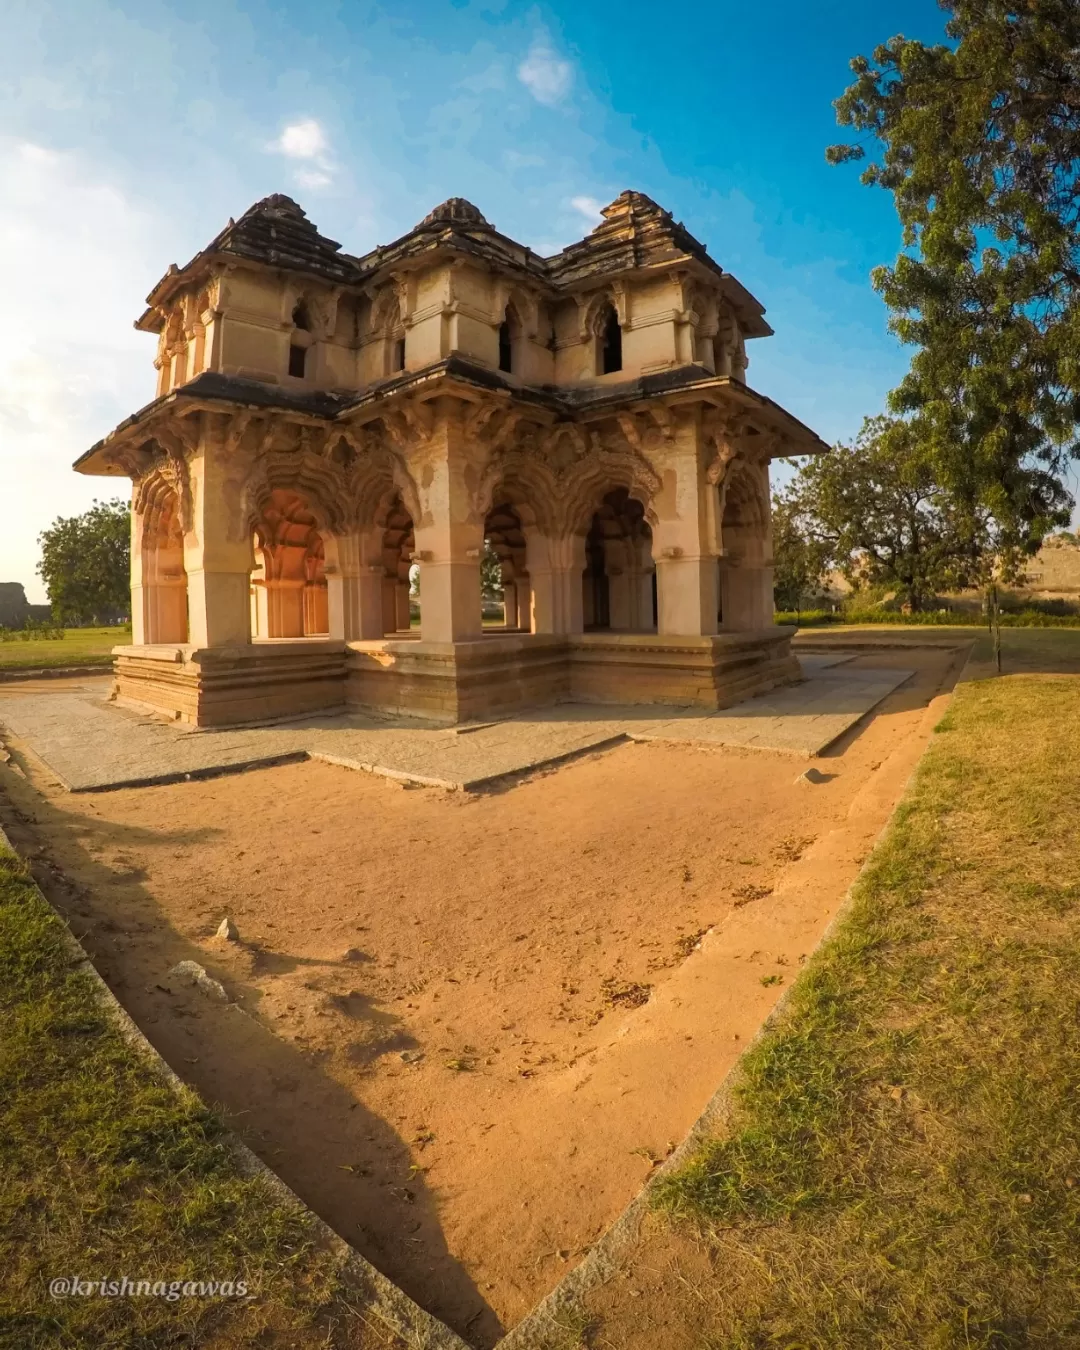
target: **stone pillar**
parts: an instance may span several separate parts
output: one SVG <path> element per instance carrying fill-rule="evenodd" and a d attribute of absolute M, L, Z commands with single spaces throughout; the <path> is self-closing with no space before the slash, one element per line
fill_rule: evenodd
<path fill-rule="evenodd" d="M 716 491 L 705 479 L 704 452 L 699 424 L 688 419 L 677 425 L 665 465 L 665 486 L 655 504 L 659 520 L 654 531 L 653 552 L 658 580 L 658 633 L 682 636 L 707 636 L 717 633 L 719 600 L 716 543 L 710 526 L 715 514 L 709 510 L 709 494 Z"/>
<path fill-rule="evenodd" d="M 196 647 L 218 647 L 250 643 L 250 575 L 254 561 L 252 543 L 241 521 L 232 517 L 229 504 L 236 500 L 226 485 L 224 457 L 220 437 L 206 428 L 206 417 L 201 442 L 189 465 L 193 504 L 193 528 L 184 538 L 184 564 L 188 580 L 189 642 Z"/>
<path fill-rule="evenodd" d="M 724 631 L 750 631 L 774 626 L 773 584 L 773 568 L 768 566 L 728 565 L 722 562 L 720 571 L 721 585 L 721 599 Z"/>
<path fill-rule="evenodd" d="M 396 577 L 387 575 L 384 571 L 381 581 L 381 594 L 382 628 L 384 634 L 391 634 L 396 633 L 397 619 Z"/>
<path fill-rule="evenodd" d="M 408 632 L 411 628 L 410 587 L 407 579 L 403 581 L 399 579 L 395 587 L 396 617 L 396 630 Z"/>
<path fill-rule="evenodd" d="M 415 544 L 414 557 L 420 568 L 421 634 L 424 641 L 447 643 L 480 638 L 482 631 L 480 560 L 484 542 L 484 520 L 477 512 L 469 484 L 476 468 L 470 463 L 457 401 L 446 398 L 437 400 L 432 428 L 419 455 L 415 476 L 420 486 L 420 515 L 414 526 Z"/>
<path fill-rule="evenodd" d="M 531 590 L 529 577 L 518 574 L 515 588 L 517 609 L 516 619 L 518 628 L 530 633 L 532 624 Z"/>
<path fill-rule="evenodd" d="M 502 587 L 502 600 L 504 612 L 504 626 L 510 629 L 515 629 L 519 626 L 518 611 L 518 589 L 515 581 L 506 581 Z"/>
<path fill-rule="evenodd" d="M 267 636 L 271 638 L 293 638 L 303 636 L 305 632 L 304 611 L 304 595 L 306 583 L 301 577 L 291 579 L 267 577 L 265 584 L 267 603 Z"/>
<path fill-rule="evenodd" d="M 328 585 L 315 582 L 307 582 L 303 592 L 303 630 L 305 636 L 314 636 L 329 635 Z"/>
<path fill-rule="evenodd" d="M 531 631 L 536 633 L 577 634 L 584 631 L 582 578 L 586 557 L 586 540 L 583 533 L 551 537 L 530 530 L 526 537 L 527 566 L 531 591 Z"/>
<path fill-rule="evenodd" d="M 358 534 L 329 536 L 325 538 L 328 617 L 330 636 L 347 641 L 378 639 L 384 635 L 382 584 L 385 572 L 381 554 L 381 530 Z"/>

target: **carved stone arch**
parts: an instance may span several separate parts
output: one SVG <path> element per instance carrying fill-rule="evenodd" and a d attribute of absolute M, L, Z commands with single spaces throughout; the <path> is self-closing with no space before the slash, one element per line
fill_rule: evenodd
<path fill-rule="evenodd" d="M 626 320 L 625 288 L 611 285 L 594 292 L 587 296 L 579 298 L 579 334 L 582 340 L 602 336 L 604 317 L 609 307 L 614 309 L 620 326 L 625 326 Z"/>
<path fill-rule="evenodd" d="M 153 503 L 160 495 L 161 488 L 165 487 L 175 495 L 179 527 L 183 534 L 189 533 L 193 526 L 193 501 L 187 460 L 176 442 L 165 445 L 156 437 L 139 447 L 140 456 L 149 455 L 149 461 L 136 480 L 133 496 L 133 509 L 138 515 L 151 508 Z"/>
<path fill-rule="evenodd" d="M 289 489 L 305 497 L 321 531 L 338 534 L 348 528 L 350 495 L 348 481 L 341 467 L 328 458 L 309 452 L 301 454 L 270 450 L 256 461 L 241 490 L 240 508 L 244 531 L 249 534 L 253 532 L 268 501 L 276 489 Z"/>
<path fill-rule="evenodd" d="M 736 455 L 731 461 L 719 487 L 721 528 L 764 528 L 769 524 L 770 512 L 768 498 L 767 473 L 761 464 Z"/>
<path fill-rule="evenodd" d="M 510 280 L 502 280 L 497 283 L 495 294 L 497 319 L 500 323 L 508 310 L 513 312 L 520 327 L 521 335 L 533 340 L 538 336 L 540 307 L 537 295 Z"/>
<path fill-rule="evenodd" d="M 404 329 L 404 293 L 394 281 L 383 284 L 373 297 L 370 314 L 371 333 L 389 335 Z"/>
<path fill-rule="evenodd" d="M 517 510 L 523 525 L 536 528 L 544 533 L 551 533 L 558 528 L 560 492 L 556 479 L 547 468 L 519 449 L 515 448 L 491 458 L 482 475 L 474 495 L 474 508 L 478 518 L 484 519 L 499 499 L 505 500 Z"/>
<path fill-rule="evenodd" d="M 561 507 L 561 523 L 566 532 L 580 534 L 586 530 L 599 501 L 612 489 L 622 488 L 642 504 L 651 529 L 660 523 L 655 507 L 655 498 L 661 487 L 661 479 L 652 466 L 637 452 L 619 454 L 600 453 L 577 468 L 567 483 Z"/>
<path fill-rule="evenodd" d="M 415 521 L 419 520 L 421 512 L 417 486 L 402 456 L 391 446 L 389 433 L 378 424 L 345 429 L 336 440 L 344 443 L 354 453 L 347 469 L 350 484 L 349 513 L 353 524 L 363 528 L 373 522 L 378 503 L 387 491 L 399 495 L 406 509 Z"/>

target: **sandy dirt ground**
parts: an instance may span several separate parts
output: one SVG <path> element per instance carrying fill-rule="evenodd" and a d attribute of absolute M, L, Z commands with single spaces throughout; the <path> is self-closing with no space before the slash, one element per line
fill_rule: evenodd
<path fill-rule="evenodd" d="M 0 774 L 0 819 L 118 997 L 174 1069 L 227 1115 L 251 1147 L 328 1222 L 413 1297 L 479 1347 L 490 1347 L 571 1269 L 689 1129 L 830 920 L 916 763 L 931 727 L 926 705 L 956 678 L 964 656 L 948 651 L 906 651 L 917 676 L 815 763 L 825 782 L 796 783 L 807 762 L 774 753 L 634 743 L 592 755 L 494 793 L 476 796 L 413 788 L 314 762 L 217 779 L 80 797 L 65 793 L 17 742 Z M 197 960 L 226 987 L 231 1003 L 217 1003 L 168 972 L 180 960 Z M 237 924 L 239 943 L 214 936 L 225 915 Z M 860 665 L 896 665 L 895 653 L 860 658 Z"/>

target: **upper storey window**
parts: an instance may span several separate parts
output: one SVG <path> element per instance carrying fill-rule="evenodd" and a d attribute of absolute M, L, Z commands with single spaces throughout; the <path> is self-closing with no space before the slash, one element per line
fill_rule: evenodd
<path fill-rule="evenodd" d="M 498 335 L 499 349 L 498 370 L 508 373 L 513 373 L 513 351 L 510 325 L 507 317 L 500 325 Z"/>
<path fill-rule="evenodd" d="M 294 331 L 289 347 L 288 364 L 288 373 L 291 377 L 304 378 L 307 372 L 308 347 L 311 341 L 310 332 L 311 325 L 306 303 L 301 299 L 293 309 L 292 320 Z"/>
<path fill-rule="evenodd" d="M 406 339 L 403 337 L 396 340 L 393 345 L 393 372 L 401 372 L 405 370 L 406 360 Z"/>
<path fill-rule="evenodd" d="M 601 314 L 598 338 L 599 355 L 598 366 L 598 374 L 606 374 L 621 371 L 623 364 L 621 327 L 614 306 L 609 304 Z"/>

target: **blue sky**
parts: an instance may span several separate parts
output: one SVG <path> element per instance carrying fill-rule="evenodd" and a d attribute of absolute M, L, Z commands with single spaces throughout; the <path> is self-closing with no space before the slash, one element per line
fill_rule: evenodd
<path fill-rule="evenodd" d="M 34 600 L 45 598 L 35 573 L 37 531 L 119 488 L 70 473 L 73 458 L 153 394 L 153 338 L 131 330 L 146 293 L 171 261 L 182 263 L 252 202 L 274 190 L 296 196 L 318 227 L 355 253 L 396 238 L 448 195 L 469 197 L 499 229 L 543 252 L 555 251 L 592 228 L 598 207 L 632 186 L 668 207 L 765 305 L 777 336 L 751 344 L 749 380 L 831 440 L 851 436 L 903 374 L 908 357 L 887 334 L 885 310 L 869 286 L 869 269 L 896 256 L 900 236 L 890 196 L 859 185 L 857 168 L 826 166 L 823 148 L 839 138 L 831 104 L 848 82 L 848 60 L 897 32 L 936 41 L 943 19 L 933 0 L 720 3 L 672 8 L 623 0 L 523 4 L 508 0 L 398 0 L 394 3 L 230 0 L 7 0 L 0 18 L 0 48 L 12 58 L 0 96 L 0 275 L 6 321 L 0 339 L 0 481 L 9 509 L 0 548 L 0 580 L 22 580 Z"/>

